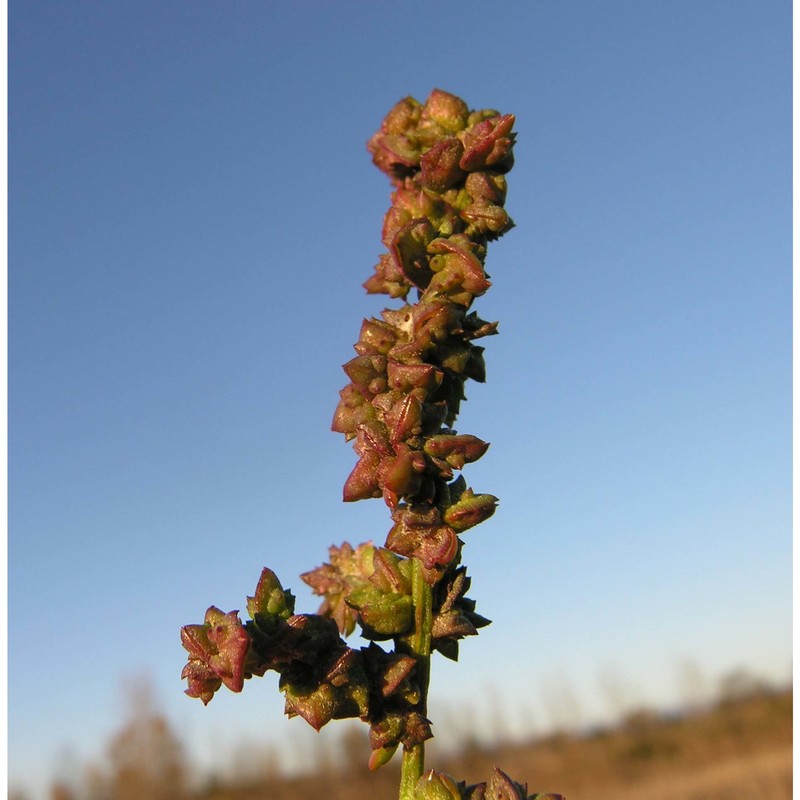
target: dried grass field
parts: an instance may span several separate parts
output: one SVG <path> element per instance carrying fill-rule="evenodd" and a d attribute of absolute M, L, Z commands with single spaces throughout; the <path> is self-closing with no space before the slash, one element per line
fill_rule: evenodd
<path fill-rule="evenodd" d="M 788 800 L 792 795 L 792 689 L 762 689 L 722 700 L 701 710 L 666 716 L 644 711 L 628 714 L 615 726 L 580 734 L 559 734 L 526 742 L 488 748 L 470 739 L 455 754 L 433 756 L 436 767 L 473 783 L 487 778 L 494 764 L 528 782 L 529 790 L 559 792 L 569 800 Z M 248 770 L 232 765 L 226 777 L 201 775 L 186 762 L 182 741 L 164 717 L 145 703 L 108 744 L 103 761 L 73 772 L 72 780 L 55 780 L 50 788 L 50 800 L 313 800 L 371 800 L 396 797 L 398 769 L 392 764 L 372 774 L 364 766 L 367 745 L 359 729 L 352 728 L 339 739 L 336 753 L 321 747 L 314 755 L 315 771 L 293 779 L 280 773 L 280 757 L 266 749 L 248 752 Z M 19 800 L 30 796 L 13 787 L 9 797 Z"/>

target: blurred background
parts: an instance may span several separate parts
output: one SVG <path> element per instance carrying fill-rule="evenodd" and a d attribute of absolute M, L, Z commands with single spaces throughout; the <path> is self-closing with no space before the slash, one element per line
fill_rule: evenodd
<path fill-rule="evenodd" d="M 460 663 L 434 662 L 430 706 L 436 738 L 430 762 L 477 781 L 497 762 L 534 788 L 586 798 L 730 797 L 788 798 L 791 782 L 791 341 L 791 5 L 783 0 L 472 2 L 136 2 L 9 0 L 9 781 L 15 798 L 309 797 L 364 785 L 373 796 L 393 796 L 391 771 L 363 776 L 368 749 L 357 726 L 333 723 L 316 736 L 301 719 L 285 720 L 274 675 L 249 682 L 241 696 L 221 691 L 207 708 L 182 694 L 180 625 L 201 621 L 207 605 L 240 610 L 266 564 L 296 593 L 300 612 L 319 605 L 297 575 L 324 562 L 330 544 L 382 541 L 391 525 L 382 502 L 343 505 L 340 490 L 356 456 L 329 425 L 363 317 L 378 315 L 388 300 L 360 288 L 378 258 L 389 183 L 372 165 L 364 144 L 396 100 L 440 88 L 517 117 L 518 140 L 506 207 L 518 226 L 488 250 L 493 289 L 474 306 L 483 318 L 500 322 L 500 336 L 486 340 L 487 384 L 469 386 L 458 429 L 493 443 L 485 458 L 464 472 L 470 486 L 501 498 L 498 514 L 465 539 L 477 611 L 495 622 L 462 645 Z"/>

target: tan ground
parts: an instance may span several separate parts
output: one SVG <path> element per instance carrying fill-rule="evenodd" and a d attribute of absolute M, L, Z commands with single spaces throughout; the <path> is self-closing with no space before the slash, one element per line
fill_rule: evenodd
<path fill-rule="evenodd" d="M 558 792 L 570 800 L 789 800 L 792 796 L 792 691 L 765 691 L 720 704 L 704 712 L 668 719 L 642 712 L 630 716 L 617 727 L 582 736 L 565 734 L 515 745 L 489 749 L 474 745 L 449 758 L 432 754 L 428 764 L 473 783 L 488 778 L 495 763 L 517 780 L 527 780 L 530 791 Z M 50 800 L 390 800 L 397 796 L 398 766 L 395 762 L 373 774 L 364 767 L 368 750 L 361 727 L 342 738 L 337 754 L 321 747 L 315 755 L 317 773 L 294 779 L 281 777 L 278 754 L 253 749 L 239 751 L 249 769 L 239 769 L 240 780 L 206 779 L 198 788 L 195 771 L 184 761 L 181 739 L 162 716 L 149 712 L 134 717 L 110 741 L 105 763 L 86 766 L 81 782 L 55 781 Z M 192 778 L 194 790 L 180 789 L 187 784 L 181 776 Z M 10 796 L 22 800 L 24 793 L 12 792 Z"/>

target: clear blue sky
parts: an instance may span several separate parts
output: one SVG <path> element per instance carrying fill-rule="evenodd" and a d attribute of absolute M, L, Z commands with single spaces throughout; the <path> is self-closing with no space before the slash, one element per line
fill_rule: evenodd
<path fill-rule="evenodd" d="M 487 340 L 488 383 L 471 386 L 458 426 L 493 443 L 484 459 L 464 472 L 471 486 L 502 498 L 497 516 L 468 535 L 465 554 L 479 611 L 496 622 L 462 648 L 461 664 L 435 663 L 432 693 L 448 704 L 468 700 L 480 720 L 493 701 L 545 724 L 553 694 L 574 692 L 586 719 L 604 713 L 603 676 L 616 675 L 634 700 L 667 706 L 679 699 L 679 665 L 691 660 L 711 680 L 739 665 L 777 680 L 789 677 L 791 656 L 790 405 L 790 3 L 780 0 L 438 2 L 73 2 L 10 0 L 10 262 L 9 768 L 13 780 L 51 773 L 66 756 L 95 757 L 121 721 L 124 680 L 150 674 L 161 703 L 198 759 L 216 745 L 228 753 L 245 734 L 277 742 L 305 735 L 300 720 L 285 721 L 273 678 L 250 681 L 242 695 L 220 693 L 208 709 L 182 695 L 179 626 L 201 620 L 207 604 L 240 609 L 266 564 L 296 591 L 301 611 L 317 607 L 297 575 L 325 560 L 330 543 L 383 540 L 390 523 L 381 502 L 342 505 L 341 488 L 355 455 L 328 427 L 362 317 L 380 313 L 387 298 L 366 296 L 360 287 L 377 259 L 389 188 L 363 145 L 398 98 L 446 88 L 471 104 L 517 114 L 519 136 L 507 205 L 518 226 L 488 252 L 493 289 L 475 305 L 482 317 L 500 320 L 501 336 Z"/>

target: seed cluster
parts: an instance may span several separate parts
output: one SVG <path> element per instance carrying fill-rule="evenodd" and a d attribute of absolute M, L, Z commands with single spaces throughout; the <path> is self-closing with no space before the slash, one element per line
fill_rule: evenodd
<path fill-rule="evenodd" d="M 487 245 L 514 225 L 505 210 L 506 174 L 513 164 L 514 117 L 491 110 L 471 111 L 459 97 L 435 89 L 424 104 L 408 97 L 393 107 L 368 145 L 374 162 L 393 181 L 392 205 L 385 215 L 382 238 L 388 252 L 381 256 L 365 287 L 368 291 L 405 299 L 415 289 L 417 300 L 364 321 L 355 348 L 357 355 L 343 367 L 351 382 L 342 390 L 331 428 L 353 441 L 358 460 L 344 486 L 345 502 L 382 496 L 391 510 L 394 523 L 385 543 L 392 552 L 422 560 L 432 584 L 442 577 L 442 570 L 455 561 L 460 550 L 457 535 L 492 515 L 497 501 L 492 495 L 474 495 L 461 480 L 451 482 L 455 471 L 483 456 L 489 445 L 475 436 L 459 434 L 453 429 L 467 380 L 485 381 L 484 349 L 474 341 L 497 332 L 497 324 L 486 322 L 469 310 L 474 300 L 491 286 L 484 268 Z"/>
<path fill-rule="evenodd" d="M 358 459 L 343 488 L 344 501 L 383 497 L 394 521 L 383 548 L 370 543 L 330 547 L 328 562 L 300 576 L 324 600 L 317 614 L 294 614 L 294 597 L 266 567 L 247 606 L 250 619 L 242 624 L 237 611 L 225 612 L 210 606 L 202 624 L 184 626 L 180 634 L 189 658 L 181 676 L 188 681 L 187 694 L 208 703 L 222 685 L 238 693 L 247 678 L 277 671 L 288 716 L 301 716 L 317 730 L 333 718 L 358 717 L 370 726 L 371 769 L 387 763 L 400 745 L 411 756 L 432 733 L 426 714 L 428 662 L 433 649 L 456 660 L 460 640 L 488 624 L 466 595 L 471 583 L 461 562 L 461 534 L 493 515 L 498 498 L 473 492 L 456 472 L 483 456 L 489 444 L 453 428 L 468 379 L 485 381 L 484 349 L 474 341 L 497 332 L 497 324 L 480 319 L 470 306 L 491 286 L 484 267 L 487 245 L 514 225 L 505 210 L 506 174 L 513 164 L 514 117 L 491 110 L 471 111 L 459 97 L 435 89 L 423 105 L 410 97 L 396 104 L 367 145 L 375 163 L 395 186 L 381 235 L 386 248 L 364 288 L 404 301 L 402 306 L 363 322 L 353 358 L 343 366 L 350 382 L 342 389 L 331 427 L 353 442 Z M 426 772 L 419 763 L 406 788 L 401 777 L 401 797 L 416 800 L 562 800 L 556 795 L 528 795 L 527 788 L 496 768 L 489 782 L 469 786 L 442 773 Z M 358 627 L 368 646 L 353 650 L 343 640 Z M 387 651 L 376 643 L 389 641 L 395 649 Z M 426 638 L 425 648 L 419 647 L 420 630 Z"/>

